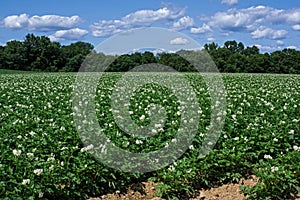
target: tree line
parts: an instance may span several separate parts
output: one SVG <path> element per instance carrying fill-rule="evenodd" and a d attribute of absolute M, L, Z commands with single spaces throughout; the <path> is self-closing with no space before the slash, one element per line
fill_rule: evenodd
<path fill-rule="evenodd" d="M 184 50 L 174 53 L 159 53 L 155 55 L 151 52 L 138 52 L 116 56 L 105 55 L 102 53 L 96 53 L 92 44 L 84 42 L 78 42 L 67 45 L 62 45 L 58 42 L 52 42 L 47 36 L 36 36 L 32 34 L 27 34 L 23 42 L 14 40 L 7 42 L 5 46 L 0 46 L 0 68 L 5 69 L 31 71 L 60 72 L 77 72 L 87 57 L 89 61 L 94 60 L 94 63 L 105 58 L 108 62 L 112 61 L 106 71 L 111 71 L 124 72 L 142 64 L 155 63 L 166 65 L 171 67 L 180 72 L 189 72 L 196 71 L 192 64 L 182 57 L 189 56 L 189 60 L 193 60 L 193 52 Z M 203 71 L 209 71 L 208 68 L 214 63 L 220 72 L 243 73 L 295 73 L 300 74 L 300 51 L 293 49 L 287 49 L 279 50 L 269 53 L 260 53 L 258 46 L 245 47 L 243 43 L 234 41 L 226 41 L 222 47 L 215 43 L 205 44 L 204 48 L 208 53 L 212 59 L 209 58 L 203 54 L 199 62 L 203 62 Z M 97 67 L 91 62 L 90 67 Z"/>
<path fill-rule="evenodd" d="M 17 70 L 32 71 L 37 71 L 54 72 L 63 71 L 67 72 L 72 71 L 77 71 L 87 55 L 94 49 L 93 45 L 83 42 L 79 42 L 73 43 L 67 46 L 63 46 L 58 42 L 52 42 L 48 37 L 44 36 L 36 36 L 32 34 L 27 34 L 24 41 L 18 41 L 14 40 L 7 42 L 5 46 L 0 46 L 0 68 L 5 69 Z"/>

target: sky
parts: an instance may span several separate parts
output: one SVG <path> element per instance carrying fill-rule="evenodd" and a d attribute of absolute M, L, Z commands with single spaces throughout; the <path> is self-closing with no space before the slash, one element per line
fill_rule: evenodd
<path fill-rule="evenodd" d="M 300 49 L 300 0 L 267 0 L 263 1 L 253 0 L 190 0 L 186 1 L 174 0 L 167 1 L 149 0 L 113 0 L 107 1 L 101 0 L 4 0 L 0 4 L 0 45 L 4 45 L 9 40 L 23 40 L 28 32 L 40 36 L 47 36 L 53 41 L 58 41 L 64 45 L 79 41 L 89 42 L 95 46 L 113 36 L 135 28 L 156 27 L 166 28 L 186 35 L 196 41 L 201 45 L 214 42 L 222 46 L 226 40 L 235 40 L 247 46 L 257 45 L 263 53 L 288 48 Z M 169 41 L 171 45 L 182 45 L 188 42 L 185 38 L 179 37 Z"/>

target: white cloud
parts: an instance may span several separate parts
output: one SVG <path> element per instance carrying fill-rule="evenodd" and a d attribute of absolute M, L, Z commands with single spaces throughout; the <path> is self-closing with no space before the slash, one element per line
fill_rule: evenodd
<path fill-rule="evenodd" d="M 224 12 L 218 12 L 214 14 L 214 15 L 207 19 L 210 26 L 219 28 L 223 30 L 231 31 L 250 30 L 254 30 L 258 27 L 262 25 L 291 24 L 295 24 L 300 23 L 300 9 L 293 9 L 287 10 L 277 9 L 270 7 L 260 5 L 258 6 L 253 6 L 248 8 L 242 9 L 230 9 Z"/>
<path fill-rule="evenodd" d="M 253 39 L 265 38 L 274 39 L 280 39 L 285 38 L 288 32 L 287 31 L 282 29 L 280 30 L 273 30 L 273 29 L 261 26 L 259 28 L 252 32 L 251 33 Z"/>
<path fill-rule="evenodd" d="M 129 14 L 120 19 L 114 20 L 102 20 L 98 22 L 93 24 L 91 27 L 93 36 L 98 37 L 103 37 L 118 33 L 132 28 L 145 27 L 149 26 L 156 22 L 163 21 L 174 20 L 180 17 L 184 16 L 185 10 L 186 9 L 176 9 L 164 7 L 157 10 L 140 10 Z"/>
<path fill-rule="evenodd" d="M 255 7 L 251 7 L 244 9 L 230 9 L 225 12 L 218 12 L 213 15 L 209 20 L 208 25 L 221 29 L 221 30 L 230 31 L 252 30 L 262 23 L 266 20 L 266 16 L 271 15 L 275 15 L 278 11 L 276 9 L 264 6 L 257 6 Z"/>
<path fill-rule="evenodd" d="M 297 49 L 297 46 L 288 46 L 285 48 L 290 49 Z"/>
<path fill-rule="evenodd" d="M 194 25 L 194 21 L 191 17 L 187 16 L 185 16 L 181 18 L 177 21 L 173 23 L 173 28 L 177 30 L 180 30 L 185 29 Z"/>
<path fill-rule="evenodd" d="M 177 38 L 176 38 L 170 41 L 170 44 L 173 45 L 184 45 L 189 43 L 189 40 L 185 38 L 179 37 Z"/>
<path fill-rule="evenodd" d="M 52 41 L 69 40 L 78 40 L 82 38 L 88 34 L 88 32 L 89 31 L 77 28 L 76 28 L 72 29 L 66 30 L 61 30 L 57 31 L 52 35 L 49 36 L 49 37 Z"/>
<path fill-rule="evenodd" d="M 209 25 L 205 24 L 203 24 L 202 27 L 194 28 L 194 27 L 190 29 L 190 32 L 194 34 L 198 34 L 203 33 L 210 31 L 212 31 Z"/>
<path fill-rule="evenodd" d="M 299 31 L 300 29 L 300 25 L 298 24 L 293 26 L 292 25 L 293 30 Z"/>
<path fill-rule="evenodd" d="M 286 22 L 291 23 L 300 23 L 300 8 L 296 9 L 288 10 L 283 13 L 283 17 L 282 17 Z"/>
<path fill-rule="evenodd" d="M 3 19 L 2 21 L 5 27 L 8 28 L 15 29 L 27 27 L 29 23 L 28 20 L 29 22 L 29 16 L 26 14 L 22 14 L 18 16 L 16 15 L 9 16 Z"/>
<path fill-rule="evenodd" d="M 131 13 L 122 18 L 122 21 L 126 23 L 127 24 L 133 24 L 138 25 L 151 24 L 156 21 L 158 21 L 164 19 L 174 19 L 179 17 L 184 13 L 173 11 L 165 7 L 157 10 L 140 10 L 133 13 Z"/>
<path fill-rule="evenodd" d="M 68 17 L 55 15 L 31 16 L 31 17 L 27 14 L 22 14 L 20 15 L 14 15 L 8 16 L 2 20 L 4 27 L 11 29 L 23 29 L 32 30 L 43 31 L 47 31 L 72 28 L 77 25 L 81 23 L 82 19 L 78 16 L 74 16 Z"/>
<path fill-rule="evenodd" d="M 284 44 L 284 42 L 280 40 L 276 41 L 276 44 L 279 46 L 283 46 Z"/>
<path fill-rule="evenodd" d="M 238 0 L 221 0 L 221 2 L 222 4 L 233 5 L 238 3 Z"/>
<path fill-rule="evenodd" d="M 207 41 L 211 42 L 215 41 L 215 38 L 211 37 L 210 37 L 206 39 L 208 40 Z"/>
<path fill-rule="evenodd" d="M 271 45 L 270 46 L 266 45 L 255 44 L 252 46 L 256 46 L 262 53 L 269 52 L 273 52 L 277 50 L 280 50 L 281 48 L 282 47 Z"/>

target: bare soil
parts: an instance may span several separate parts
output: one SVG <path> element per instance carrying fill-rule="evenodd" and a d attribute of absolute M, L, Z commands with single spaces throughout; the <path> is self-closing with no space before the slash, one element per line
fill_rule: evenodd
<path fill-rule="evenodd" d="M 232 183 L 223 185 L 219 187 L 212 188 L 208 190 L 198 190 L 194 193 L 198 195 L 194 198 L 190 198 L 190 200 L 244 200 L 248 198 L 244 196 L 239 187 L 242 185 L 245 186 L 254 186 L 258 182 L 258 178 L 254 176 L 249 177 L 251 178 L 246 179 L 242 179 L 237 183 Z M 121 193 L 118 191 L 112 194 L 103 195 L 103 196 L 95 198 L 90 198 L 87 200 L 165 200 L 159 197 L 155 197 L 155 185 L 158 183 L 148 182 L 143 182 L 141 183 L 135 184 L 131 186 L 126 193 Z M 300 200 L 300 195 L 299 197 L 295 200 Z"/>

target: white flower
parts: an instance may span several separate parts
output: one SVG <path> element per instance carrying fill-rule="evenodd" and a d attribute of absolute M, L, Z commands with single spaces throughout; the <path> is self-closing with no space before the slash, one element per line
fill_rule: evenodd
<path fill-rule="evenodd" d="M 43 197 L 44 193 L 42 192 L 40 192 L 38 197 L 41 198 Z"/>
<path fill-rule="evenodd" d="M 276 142 L 279 140 L 276 138 L 274 138 L 273 141 Z"/>
<path fill-rule="evenodd" d="M 152 132 L 154 134 L 158 133 L 157 132 L 157 130 L 156 129 L 152 129 L 151 133 Z"/>
<path fill-rule="evenodd" d="M 56 159 L 53 157 L 49 157 L 47 160 L 47 162 L 54 161 Z"/>
<path fill-rule="evenodd" d="M 264 155 L 264 159 L 272 159 L 272 156 L 270 155 Z"/>
<path fill-rule="evenodd" d="M 144 121 L 145 117 L 145 115 L 142 115 L 140 118 L 141 121 Z"/>
<path fill-rule="evenodd" d="M 192 145 L 190 145 L 189 148 L 190 150 L 194 150 L 194 146 Z"/>
<path fill-rule="evenodd" d="M 236 115 L 232 115 L 233 120 L 237 121 L 236 120 Z"/>
<path fill-rule="evenodd" d="M 277 167 L 272 166 L 271 168 L 271 172 L 275 172 L 279 170 L 279 168 Z"/>
<path fill-rule="evenodd" d="M 178 139 L 174 138 L 170 141 L 173 142 L 174 142 L 174 143 L 178 141 L 176 140 Z"/>
<path fill-rule="evenodd" d="M 232 139 L 236 141 L 239 140 L 239 137 L 235 137 L 235 138 Z"/>
<path fill-rule="evenodd" d="M 32 153 L 27 153 L 26 155 L 29 157 L 33 157 L 35 155 Z"/>
<path fill-rule="evenodd" d="M 94 148 L 94 146 L 95 145 L 91 144 L 87 146 L 82 148 L 80 151 L 83 152 L 90 150 Z"/>
<path fill-rule="evenodd" d="M 36 169 L 32 172 L 38 176 L 42 174 L 43 170 L 44 169 Z"/>
<path fill-rule="evenodd" d="M 14 155 L 16 156 L 20 156 L 22 152 L 23 151 L 14 149 L 13 152 Z"/>
<path fill-rule="evenodd" d="M 172 165 L 167 169 L 170 171 L 174 171 L 175 169 L 176 168 Z"/>
<path fill-rule="evenodd" d="M 299 147 L 295 145 L 294 144 L 293 149 L 296 151 L 300 151 L 300 147 Z"/>
<path fill-rule="evenodd" d="M 160 124 L 155 124 L 155 128 L 161 128 L 163 126 Z"/>
<path fill-rule="evenodd" d="M 49 168 L 50 172 L 51 171 L 54 169 L 54 165 L 51 165 Z"/>
<path fill-rule="evenodd" d="M 30 184 L 30 179 L 23 179 L 22 181 L 22 185 Z"/>
<path fill-rule="evenodd" d="M 294 134 L 294 130 L 290 130 L 289 133 L 290 134 Z"/>
<path fill-rule="evenodd" d="M 36 133 L 33 131 L 32 130 L 29 134 L 29 135 L 34 136 Z"/>
<path fill-rule="evenodd" d="M 142 140 L 138 140 L 137 138 L 136 143 L 137 144 L 143 144 L 143 141 Z"/>

